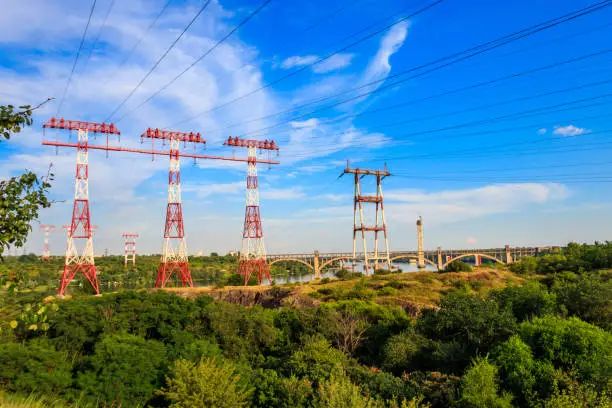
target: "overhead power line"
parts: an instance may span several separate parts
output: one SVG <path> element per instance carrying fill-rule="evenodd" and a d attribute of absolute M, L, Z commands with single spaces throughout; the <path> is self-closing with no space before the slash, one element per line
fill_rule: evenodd
<path fill-rule="evenodd" d="M 179 35 L 170 45 L 162 55 L 140 81 L 132 90 L 120 104 L 112 111 L 104 121 L 105 122 L 109 122 L 112 117 L 131 97 L 144 82 L 154 71 L 165 58 L 178 42 L 186 32 L 193 24 L 207 7 L 210 4 L 211 0 L 206 0 L 206 1 L 196 14 Z"/>
<path fill-rule="evenodd" d="M 458 134 L 453 133 L 448 135 L 437 136 L 435 140 L 443 140 L 457 138 L 462 138 L 503 133 L 514 131 L 530 129 L 536 129 L 547 126 L 552 126 L 558 124 L 558 120 L 555 121 L 518 126 L 507 128 L 488 130 Z M 435 158 L 439 157 L 441 153 L 424 154 L 395 157 L 391 156 L 377 157 L 368 157 L 367 160 L 402 160 L 424 158 Z M 568 122 L 574 122 L 612 117 L 611 113 L 586 116 L 565 120 Z M 591 105 L 559 109 L 541 113 L 539 114 L 549 114 L 584 108 L 593 106 L 593 103 Z M 340 150 L 336 147 L 321 148 L 317 148 L 317 153 L 332 153 Z M 513 142 L 494 146 L 497 147 L 506 147 L 518 144 L 534 143 L 532 142 Z M 350 148 L 370 145 L 371 141 L 367 141 L 349 145 Z M 398 141 L 389 145 L 395 147 L 406 144 L 412 144 L 412 142 L 404 141 Z M 479 151 L 483 148 L 471 148 L 466 150 L 454 150 L 453 152 Z M 608 104 L 611 102 L 594 104 L 597 106 Z M 600 132 L 589 132 L 588 135 L 596 134 Z M 301 155 L 293 155 L 292 158 L 297 158 Z M 544 141 L 544 139 L 538 139 L 535 141 Z"/>
<path fill-rule="evenodd" d="M 72 80 L 79 57 L 82 50 L 83 46 L 87 33 L 91 20 L 92 16 L 94 12 L 97 0 L 94 0 L 91 7 L 90 12 L 76 55 L 69 75 L 67 83 L 62 96 L 58 107 L 56 116 L 59 116 L 67 93 Z"/>
<path fill-rule="evenodd" d="M 557 95 L 584 89 L 608 84 L 612 83 L 612 79 L 608 79 L 563 89 L 546 92 L 498 102 L 460 110 L 432 115 L 416 118 L 412 118 L 404 120 L 387 123 L 368 128 L 368 131 L 379 131 L 383 129 L 411 123 L 418 123 L 424 121 L 440 118 L 444 118 L 461 114 L 486 110 L 493 107 L 497 107 L 511 104 L 521 102 Z M 347 131 L 342 131 L 325 135 L 326 138 L 330 137 L 343 135 Z"/>
<path fill-rule="evenodd" d="M 248 92 L 193 116 L 184 119 L 169 126 L 172 127 L 186 122 L 208 113 L 218 110 L 248 97 L 279 83 L 329 59 L 336 55 L 384 32 L 396 25 L 429 10 L 445 1 L 446 0 L 436 0 L 431 3 L 406 16 L 401 18 L 390 24 L 367 35 L 324 56 L 319 58 L 313 62 L 302 66 L 292 71 L 285 75 Z"/>
<path fill-rule="evenodd" d="M 111 0 L 111 3 L 104 17 L 102 24 L 99 29 L 96 37 L 90 49 L 87 57 L 83 66 L 82 70 L 83 72 L 86 68 L 88 64 L 100 38 L 102 33 L 102 31 L 106 25 L 107 20 L 114 6 L 115 2 L 115 0 Z"/>
<path fill-rule="evenodd" d="M 612 0 L 606 0 L 576 11 L 499 38 L 427 63 L 397 73 L 388 77 L 371 82 L 341 93 L 319 99 L 316 103 L 327 100 L 392 79 L 451 59 L 441 65 L 434 66 L 426 70 L 383 86 L 353 96 L 286 120 L 249 132 L 241 134 L 237 137 L 245 137 L 284 125 L 294 121 L 303 120 L 310 116 L 340 105 L 358 100 L 366 96 L 392 89 L 398 85 L 407 81 L 418 78 L 441 69 L 455 64 L 529 36 L 545 30 L 576 19 L 600 10 L 612 5 Z M 300 108 L 308 105 L 303 103 Z"/>
<path fill-rule="evenodd" d="M 114 122 L 118 123 L 126 117 L 130 115 L 150 101 L 166 89 L 210 54 L 227 40 L 231 36 L 267 6 L 272 0 L 265 0 L 258 8 L 251 13 L 235 27 L 187 67 L 172 79 L 138 105 L 123 115 Z"/>
<path fill-rule="evenodd" d="M 341 117 L 319 122 L 325 124 L 337 122 L 341 120 L 354 119 L 396 109 L 446 96 L 452 95 L 470 90 L 500 83 L 509 80 L 514 79 L 571 64 L 603 55 L 612 53 L 612 48 L 553 63 L 512 74 L 450 90 L 435 94 L 417 98 L 391 105 L 350 115 L 345 115 Z M 270 115 L 245 121 L 227 126 L 222 129 L 227 129 L 258 121 L 270 117 L 279 115 L 278 113 Z M 282 135 L 270 135 L 271 138 L 283 136 Z M 288 113 L 291 109 L 282 112 Z"/>
<path fill-rule="evenodd" d="M 110 76 L 106 83 L 115 78 L 116 75 L 127 62 L 135 51 L 158 21 L 171 3 L 171 0 L 168 0 L 161 9 L 158 13 L 154 19 L 143 33 L 138 39 L 119 64 L 114 72 L 114 74 Z"/>

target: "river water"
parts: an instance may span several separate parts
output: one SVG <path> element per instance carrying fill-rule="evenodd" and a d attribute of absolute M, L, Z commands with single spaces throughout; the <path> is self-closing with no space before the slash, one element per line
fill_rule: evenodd
<path fill-rule="evenodd" d="M 271 277 L 278 284 L 285 284 L 306 282 L 314 280 L 314 273 L 310 274 L 300 275 L 295 274 L 283 275 L 277 275 Z M 415 263 L 398 263 L 392 265 L 398 267 L 402 270 L 402 273 L 407 273 L 421 271 L 435 271 L 438 269 L 432 265 L 426 264 L 426 268 L 419 269 Z M 321 279 L 328 277 L 329 278 L 336 278 L 335 274 L 336 270 L 328 270 L 321 272 Z M 358 262 L 355 266 L 354 271 L 357 272 L 365 273 L 364 263 Z M 264 282 L 268 282 L 265 279 Z"/>

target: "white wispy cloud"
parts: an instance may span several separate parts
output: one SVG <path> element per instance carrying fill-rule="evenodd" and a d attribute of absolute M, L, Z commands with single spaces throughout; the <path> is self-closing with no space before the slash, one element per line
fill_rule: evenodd
<path fill-rule="evenodd" d="M 584 128 L 577 127 L 573 125 L 570 125 L 566 126 L 557 126 L 553 132 L 555 134 L 568 137 L 577 136 L 584 134 L 588 132 L 588 129 Z"/>
<path fill-rule="evenodd" d="M 317 74 L 322 74 L 346 68 L 350 65 L 355 55 L 351 53 L 339 53 L 332 56 L 323 61 L 312 66 L 312 71 Z M 280 67 L 284 69 L 287 69 L 309 65 L 314 63 L 320 59 L 320 57 L 316 55 L 307 55 L 303 56 L 293 56 L 287 58 L 281 62 Z"/>
<path fill-rule="evenodd" d="M 511 183 L 509 184 L 497 184 L 476 188 L 460 190 L 450 190 L 435 192 L 393 190 L 385 192 L 385 197 L 388 201 L 389 217 L 397 219 L 408 214 L 422 214 L 424 218 L 436 223 L 445 223 L 517 211 L 531 205 L 542 205 L 564 200 L 569 197 L 570 191 L 565 185 L 556 183 Z"/>
<path fill-rule="evenodd" d="M 327 73 L 335 71 L 346 68 L 350 65 L 355 55 L 347 53 L 343 54 L 336 54 L 324 61 L 320 63 L 313 66 L 313 72 L 319 74 Z"/>
<path fill-rule="evenodd" d="M 286 69 L 308 65 L 313 63 L 319 59 L 319 57 L 315 55 L 308 55 L 306 56 L 293 56 L 287 58 L 280 64 L 281 68 Z"/>

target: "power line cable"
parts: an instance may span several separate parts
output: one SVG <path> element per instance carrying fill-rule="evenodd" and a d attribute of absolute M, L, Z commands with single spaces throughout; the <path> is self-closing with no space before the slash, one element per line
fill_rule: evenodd
<path fill-rule="evenodd" d="M 182 31 L 178 37 L 173 41 L 167 49 L 140 81 L 132 90 L 126 97 L 108 116 L 104 122 L 109 122 L 112 117 L 133 95 L 136 91 L 153 72 L 165 58 L 178 42 L 186 32 L 193 24 L 207 7 L 210 4 L 211 0 L 207 0 L 192 19 Z"/>
<path fill-rule="evenodd" d="M 412 79 L 415 79 L 473 57 L 500 47 L 542 31 L 562 24 L 612 5 L 612 2 L 608 0 L 602 5 L 587 7 L 588 11 L 583 9 L 578 12 L 570 13 L 572 15 L 557 18 L 546 23 L 542 23 L 529 29 L 521 30 L 519 36 L 512 35 L 501 37 L 506 39 L 498 43 L 500 39 L 491 41 L 484 44 L 437 60 L 387 77 L 361 86 L 355 89 L 362 89 L 367 86 L 385 81 L 405 74 L 406 72 L 418 70 L 442 60 L 446 60 L 458 54 L 462 54 L 466 52 L 471 52 L 458 58 L 438 66 L 433 67 L 406 78 L 397 81 L 357 95 L 328 105 L 290 119 L 282 121 L 272 125 L 239 135 L 238 137 L 244 137 L 274 128 L 299 120 L 303 120 L 310 116 L 340 105 L 358 100 L 364 97 L 390 89 L 394 88 L 398 85 Z M 486 45 L 489 47 L 482 49 L 477 49 Z"/>
<path fill-rule="evenodd" d="M 251 13 L 243 20 L 223 37 L 187 67 L 167 83 L 138 105 L 123 115 L 114 122 L 118 123 L 125 118 L 153 99 L 175 82 L 182 76 L 190 70 L 221 45 L 231 36 L 267 6 L 272 0 L 265 0 L 258 8 Z"/>
<path fill-rule="evenodd" d="M 245 136 L 271 129 L 331 108 L 376 93 L 391 89 L 402 83 L 422 76 L 473 57 L 543 31 L 603 9 L 611 5 L 611 0 L 606 0 L 558 17 L 469 48 L 399 72 L 395 74 L 337 93 L 324 97 L 314 99 L 305 103 L 279 112 L 231 125 L 230 127 L 235 127 L 240 125 L 281 115 L 299 110 L 309 106 L 318 104 L 389 80 L 450 60 L 445 64 L 431 68 L 428 70 L 371 91 L 368 91 L 296 117 L 241 135 Z M 210 111 L 206 111 L 180 122 L 191 120 Z"/>
<path fill-rule="evenodd" d="M 513 99 L 465 109 L 456 111 L 438 114 L 387 123 L 368 128 L 369 131 L 379 131 L 383 129 L 411 123 L 420 122 L 433 119 L 448 117 L 471 112 L 475 112 L 488 109 L 493 107 L 502 106 L 514 103 L 527 101 L 531 100 L 565 93 L 607 84 L 612 83 L 612 79 L 600 81 L 595 82 L 562 89 L 539 94 L 522 97 Z M 326 138 L 346 134 L 345 130 L 340 132 L 325 135 Z"/>
<path fill-rule="evenodd" d="M 489 173 L 513 171 L 534 170 L 544 170 L 556 168 L 579 167 L 583 167 L 598 166 L 612 164 L 612 161 L 603 161 L 605 162 L 571 163 L 567 163 L 555 165 L 522 167 L 502 168 L 469 169 L 458 171 L 462 174 L 467 173 Z M 394 169 L 393 176 L 400 175 L 406 176 L 406 174 L 402 173 L 402 168 L 398 171 Z M 452 176 L 457 174 L 457 170 L 452 173 L 435 174 L 441 176 Z"/>
<path fill-rule="evenodd" d="M 94 12 L 97 0 L 94 0 L 92 4 L 89 16 L 81 39 L 77 53 L 74 60 L 68 80 L 59 104 L 56 116 L 59 116 L 67 93 L 72 80 L 73 75 L 85 40 L 92 16 Z"/>
<path fill-rule="evenodd" d="M 85 60 L 85 62 L 81 71 L 85 71 L 86 68 L 90 60 L 94 50 L 96 47 L 99 40 L 101 36 L 103 28 L 107 25 L 106 24 L 107 20 L 114 6 L 115 2 L 115 0 L 111 0 L 111 3 L 109 8 L 108 8 L 96 37 L 90 49 L 87 57 Z"/>
<path fill-rule="evenodd" d="M 554 105 L 543 108 L 534 109 L 520 112 L 509 115 L 505 115 L 504 119 L 521 118 L 532 116 L 545 115 L 556 113 L 611 104 L 608 102 L 604 102 L 575 107 L 567 107 L 574 104 L 584 102 L 584 100 L 578 100 L 562 104 Z M 455 138 L 463 138 L 469 136 L 479 136 L 488 134 L 503 133 L 515 130 L 532 129 L 544 126 L 555 125 L 558 121 L 542 123 L 516 127 L 475 132 L 464 134 L 452 134 L 444 136 L 438 136 L 436 140 L 450 139 Z M 403 138 L 425 135 L 432 133 L 446 131 L 455 129 L 455 126 L 448 129 L 441 130 L 440 128 L 421 132 L 414 132 L 409 134 L 403 135 Z M 598 119 L 612 116 L 612 114 L 605 114 L 601 115 L 594 115 L 572 119 L 571 121 L 576 121 Z M 386 156 L 378 159 L 383 160 L 394 160 L 414 158 L 417 156 L 406 156 L 398 158 L 390 157 Z M 334 152 L 338 151 L 338 146 L 325 149 L 317 149 L 318 153 Z M 363 146 L 371 144 L 371 142 L 367 141 L 347 146 L 351 148 Z M 396 146 L 408 143 L 413 144 L 410 142 L 403 142 L 399 141 L 391 145 Z M 554 107 L 561 107 L 561 109 L 556 109 L 545 112 L 539 112 L 545 109 L 550 109 Z M 464 122 L 460 127 L 469 127 Z M 299 158 L 301 155 L 296 155 L 291 158 Z M 608 96 L 597 96 L 593 100 L 599 98 Z M 499 120 L 499 118 L 491 118 L 495 121 Z M 586 98 L 588 101 L 592 98 Z M 475 125 L 480 125 L 480 122 Z"/>
<path fill-rule="evenodd" d="M 114 72 L 114 74 L 110 76 L 106 83 L 115 78 L 116 75 L 127 62 L 131 56 L 142 42 L 161 17 L 171 3 L 171 0 L 168 0 L 147 28 L 128 52 L 119 64 Z"/>
<path fill-rule="evenodd" d="M 242 95 L 221 104 L 215 106 L 205 111 L 175 123 L 168 127 L 173 127 L 208 113 L 215 111 L 246 98 L 254 94 L 266 89 L 300 73 L 311 67 L 321 63 L 340 53 L 382 33 L 388 30 L 394 26 L 426 11 L 444 2 L 446 0 L 436 0 L 431 3 L 421 8 L 407 16 L 401 18 L 392 23 L 353 42 L 323 57 L 318 58 L 316 61 L 302 66 L 279 78 L 263 85 Z"/>

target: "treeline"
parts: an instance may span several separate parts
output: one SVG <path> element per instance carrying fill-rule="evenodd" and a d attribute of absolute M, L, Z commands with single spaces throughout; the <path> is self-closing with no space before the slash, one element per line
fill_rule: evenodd
<path fill-rule="evenodd" d="M 555 282 L 554 289 L 533 281 L 521 287 L 508 287 L 483 297 L 458 289 L 443 297 L 438 310 L 427 310 L 415 322 L 401 309 L 358 300 L 337 301 L 306 309 L 288 308 L 276 309 L 246 308 L 201 297 L 189 301 L 167 293 L 132 292 L 46 303 L 32 296 L 23 296 L 22 311 L 3 327 L 0 348 L 0 387 L 7 392 L 24 394 L 37 393 L 99 406 L 204 407 L 252 406 L 257 407 L 352 407 L 377 406 L 488 407 L 570 407 L 570 401 L 584 401 L 574 407 L 607 407 L 612 370 L 612 337 L 609 331 L 611 287 L 608 274 L 588 274 L 571 283 Z M 594 315 L 583 315 L 569 307 L 575 300 L 600 310 Z M 597 288 L 600 298 L 581 288 Z"/>
<path fill-rule="evenodd" d="M 14 257 L 5 257 L 4 262 L 0 262 L 0 286 L 10 282 L 16 291 L 32 289 L 43 290 L 47 289 L 51 290 L 58 287 L 64 263 L 64 257 L 52 257 L 50 262 L 41 262 L 40 257 L 34 254 L 27 254 Z M 159 261 L 159 255 L 142 255 L 137 257 L 136 265 L 124 267 L 124 260 L 122 256 L 109 256 L 95 258 L 101 292 L 119 288 L 132 289 L 154 288 Z M 191 275 L 195 286 L 210 286 L 243 285 L 243 280 L 236 274 L 238 263 L 238 257 L 231 255 L 218 255 L 213 252 L 210 256 L 196 257 L 189 257 Z M 301 264 L 288 262 L 272 265 L 271 270 L 272 276 L 292 274 L 301 275 L 311 272 L 308 268 Z M 73 286 L 77 293 L 90 293 L 90 286 L 82 276 L 77 275 Z M 254 277 L 249 284 L 257 284 Z M 178 280 L 170 284 L 179 284 Z"/>

